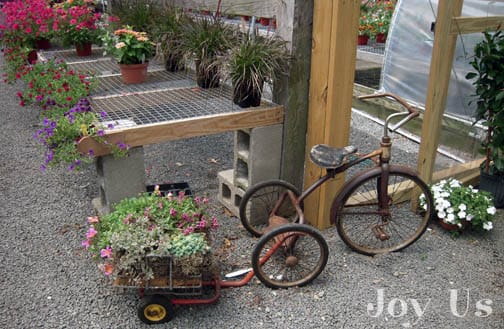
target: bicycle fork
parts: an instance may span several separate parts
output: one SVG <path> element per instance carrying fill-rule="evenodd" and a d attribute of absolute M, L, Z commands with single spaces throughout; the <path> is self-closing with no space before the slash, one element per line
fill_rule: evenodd
<path fill-rule="evenodd" d="M 389 206 L 390 206 L 391 202 L 388 191 L 389 179 L 389 166 L 391 143 L 389 136 L 383 136 L 381 143 L 381 153 L 379 158 L 380 160 L 381 175 L 377 182 L 377 194 L 379 211 L 382 221 L 376 224 L 372 227 L 372 231 L 377 239 L 384 241 L 388 240 L 390 237 L 383 228 L 389 223 L 391 218 Z"/>

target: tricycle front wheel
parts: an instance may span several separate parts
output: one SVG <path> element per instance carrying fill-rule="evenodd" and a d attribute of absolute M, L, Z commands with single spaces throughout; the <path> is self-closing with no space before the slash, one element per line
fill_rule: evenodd
<path fill-rule="evenodd" d="M 328 258 L 328 246 L 324 238 L 318 230 L 310 226 L 302 224 L 285 224 L 263 235 L 259 240 L 252 254 L 252 264 L 254 272 L 257 277 L 262 283 L 271 288 L 287 288 L 297 286 L 303 286 L 313 281 L 320 274 L 327 264 Z"/>
<path fill-rule="evenodd" d="M 151 295 L 143 298 L 138 306 L 137 312 L 139 317 L 141 321 L 147 324 L 155 324 L 162 323 L 170 321 L 173 317 L 174 313 L 173 306 L 171 302 L 167 297 L 160 295 Z"/>

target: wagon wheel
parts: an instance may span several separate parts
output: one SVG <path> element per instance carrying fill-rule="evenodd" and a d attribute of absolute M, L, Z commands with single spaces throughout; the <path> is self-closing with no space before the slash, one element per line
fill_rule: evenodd
<path fill-rule="evenodd" d="M 151 295 L 143 298 L 138 306 L 137 312 L 139 317 L 141 321 L 147 324 L 155 324 L 167 322 L 171 320 L 174 316 L 174 312 L 173 307 L 170 300 L 166 297 L 161 295 Z"/>

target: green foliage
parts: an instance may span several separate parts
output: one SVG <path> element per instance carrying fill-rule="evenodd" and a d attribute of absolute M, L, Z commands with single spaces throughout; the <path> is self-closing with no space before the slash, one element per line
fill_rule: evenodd
<path fill-rule="evenodd" d="M 487 137 L 482 143 L 482 152 L 486 157 L 483 167 L 487 173 L 499 175 L 504 175 L 504 67 L 504 36 L 501 31 L 493 33 L 485 32 L 484 39 L 475 46 L 474 53 L 474 57 L 470 63 L 475 72 L 471 72 L 466 75 L 466 79 L 474 80 L 473 84 L 475 87 L 475 98 L 472 102 L 476 102 L 475 120 L 487 127 Z"/>

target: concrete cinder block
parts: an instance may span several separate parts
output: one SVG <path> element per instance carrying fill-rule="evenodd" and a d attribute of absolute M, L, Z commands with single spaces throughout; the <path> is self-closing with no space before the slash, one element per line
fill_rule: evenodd
<path fill-rule="evenodd" d="M 145 177 L 144 156 L 143 147 L 136 147 L 129 150 L 127 157 L 117 159 L 110 155 L 97 158 L 96 167 L 98 177 L 99 193 L 99 197 L 93 200 L 93 204 L 98 213 L 105 214 L 113 210 L 114 205 L 123 199 L 135 196 L 146 190 Z"/>
<path fill-rule="evenodd" d="M 218 173 L 219 186 L 219 190 L 218 199 L 234 216 L 239 217 L 239 206 L 245 192 L 242 188 L 237 187 L 233 184 L 234 170 L 230 169 Z"/>
<path fill-rule="evenodd" d="M 234 168 L 235 170 L 233 180 L 234 185 L 245 190 L 251 186 L 265 180 L 279 178 L 280 174 L 281 153 L 283 133 L 283 124 L 269 126 L 257 127 L 245 130 L 236 130 L 235 137 Z"/>

